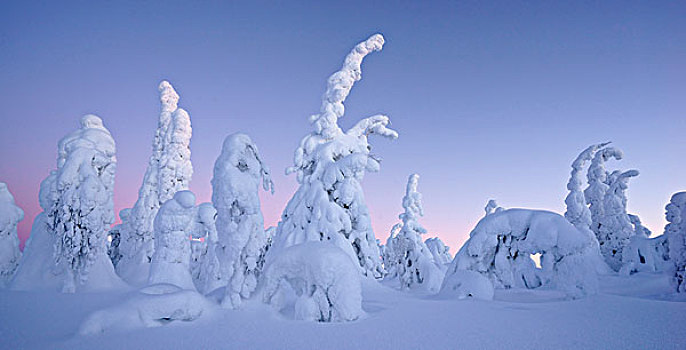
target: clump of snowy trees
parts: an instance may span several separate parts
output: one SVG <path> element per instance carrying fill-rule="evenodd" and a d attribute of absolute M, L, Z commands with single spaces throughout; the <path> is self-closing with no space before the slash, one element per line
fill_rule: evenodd
<path fill-rule="evenodd" d="M 299 187 L 282 214 L 282 219 L 278 226 L 272 249 L 277 253 L 287 247 L 310 241 L 329 241 L 341 249 L 357 263 L 362 275 L 381 279 L 383 271 L 380 254 L 372 228 L 368 209 L 365 203 L 361 184 L 365 171 L 379 171 L 379 159 L 370 153 L 371 147 L 368 142 L 368 136 L 377 135 L 392 139 L 399 135 L 388 127 L 389 117 L 378 115 L 363 119 L 345 132 L 338 126 L 338 119 L 344 116 L 344 102 L 355 82 L 361 80 L 361 65 L 363 58 L 372 52 L 381 50 L 385 39 L 378 33 L 356 46 L 346 57 L 342 68 L 329 77 L 320 112 L 309 119 L 315 129 L 303 138 L 295 153 L 293 166 L 287 169 L 287 173 L 296 173 Z"/>
<path fill-rule="evenodd" d="M 19 241 L 17 233 L 17 225 L 24 217 L 24 211 L 16 205 L 13 197 L 5 183 L 0 182 L 0 287 L 6 286 L 9 282 L 17 268 L 21 254 L 19 247 Z"/>
<path fill-rule="evenodd" d="M 144 284 L 147 280 L 155 246 L 153 224 L 156 214 L 163 203 L 172 198 L 177 191 L 187 190 L 193 172 L 190 156 L 190 142 L 192 131 L 189 114 L 183 109 L 178 107 L 179 96 L 169 82 L 163 80 L 159 86 L 161 109 L 152 147 L 152 154 L 139 192 L 139 196 L 128 217 L 121 227 L 119 251 L 122 259 L 117 263 L 117 271 L 127 282 L 138 285 Z"/>

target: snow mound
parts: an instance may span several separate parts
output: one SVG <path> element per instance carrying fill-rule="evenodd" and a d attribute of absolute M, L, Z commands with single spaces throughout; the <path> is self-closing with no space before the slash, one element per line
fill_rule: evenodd
<path fill-rule="evenodd" d="M 89 315 L 79 328 L 79 335 L 89 335 L 130 330 L 140 328 L 159 327 L 174 321 L 193 321 L 206 314 L 213 308 L 212 304 L 196 291 L 184 290 L 174 285 L 164 284 L 159 284 L 144 288 L 123 304 L 97 311 Z"/>
<path fill-rule="evenodd" d="M 593 261 L 598 261 L 597 250 L 593 249 L 593 238 L 590 233 L 578 230 L 563 217 L 553 212 L 522 209 L 509 209 L 488 215 L 481 220 L 472 231 L 469 239 L 456 255 L 445 277 L 442 290 L 448 287 L 453 275 L 461 270 L 475 271 L 489 278 L 496 288 L 526 288 L 530 289 L 542 287 L 564 291 L 573 298 L 595 293 L 597 289 L 597 277 Z M 536 254 L 540 254 L 540 268 L 531 257 Z"/>
<path fill-rule="evenodd" d="M 456 272 L 447 276 L 443 282 L 443 286 L 439 294 L 440 296 L 460 299 L 471 298 L 486 300 L 493 300 L 494 294 L 494 288 L 493 284 L 488 278 L 477 272 L 468 270 L 457 270 Z"/>
<path fill-rule="evenodd" d="M 263 301 L 272 305 L 279 309 L 285 306 L 286 287 L 290 286 L 298 297 L 295 303 L 295 319 L 302 320 L 325 322 L 350 321 L 358 318 L 364 313 L 361 306 L 362 301 L 360 277 L 357 266 L 344 251 L 332 244 L 325 242 L 308 242 L 283 249 L 266 267 L 264 278 Z"/>

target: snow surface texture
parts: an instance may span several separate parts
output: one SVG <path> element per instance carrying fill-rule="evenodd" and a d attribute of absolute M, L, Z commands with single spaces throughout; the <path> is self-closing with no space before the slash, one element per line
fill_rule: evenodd
<path fill-rule="evenodd" d="M 358 263 L 361 273 L 367 276 L 381 278 L 383 271 L 379 251 L 372 228 L 368 209 L 365 203 L 361 183 L 366 171 L 379 171 L 379 159 L 370 154 L 371 147 L 368 143 L 368 136 L 374 134 L 393 139 L 398 137 L 397 133 L 387 127 L 389 120 L 387 116 L 377 115 L 363 119 L 345 133 L 338 125 L 338 119 L 344 115 L 344 102 L 355 82 L 361 80 L 361 63 L 364 57 L 374 51 L 381 51 L 385 39 L 378 33 L 356 46 L 347 56 L 341 69 L 329 77 L 320 112 L 310 118 L 315 130 L 304 137 L 295 152 L 294 165 L 287 169 L 286 173 L 296 173 L 299 187 L 282 214 L 282 220 L 278 226 L 272 249 L 277 251 L 308 241 L 329 241 L 340 248 Z"/>
<path fill-rule="evenodd" d="M 228 136 L 224 141 L 221 153 L 215 163 L 212 184 L 212 201 L 217 211 L 217 222 L 218 246 L 209 248 L 218 250 L 224 284 L 227 285 L 226 292 L 222 305 L 226 307 L 237 308 L 241 305 L 241 299 L 248 299 L 255 289 L 263 266 L 268 242 L 264 227 L 264 223 L 258 193 L 261 185 L 264 190 L 273 192 L 273 184 L 270 177 L 269 169 L 260 158 L 257 147 L 247 135 L 238 133 Z"/>
<path fill-rule="evenodd" d="M 459 299 L 472 298 L 484 300 L 493 300 L 495 291 L 493 284 L 490 279 L 477 272 L 468 270 L 458 270 L 454 273 L 447 275 L 443 283 L 443 287 L 439 294 L 442 297 L 454 298 Z"/>
<path fill-rule="evenodd" d="M 147 281 L 151 260 L 154 253 L 154 243 L 153 222 L 157 212 L 163 203 L 172 198 L 177 191 L 187 190 L 193 172 L 190 156 L 190 143 L 192 132 L 189 114 L 183 109 L 177 107 L 179 96 L 169 82 L 163 80 L 159 86 L 161 109 L 157 128 L 152 147 L 152 153 L 139 193 L 139 197 L 131 211 L 129 219 L 123 223 L 120 247 L 121 261 L 117 265 L 117 272 L 128 282 L 135 285 L 143 285 Z"/>
<path fill-rule="evenodd" d="M 192 251 L 191 270 L 196 289 L 204 295 L 227 284 L 222 281 L 220 262 L 216 252 L 218 239 L 216 224 L 217 210 L 209 203 L 202 203 L 197 207 L 194 225 L 193 234 L 201 236 L 192 241 Z"/>
<path fill-rule="evenodd" d="M 289 247 L 280 251 L 266 267 L 264 280 L 263 301 L 272 305 L 278 309 L 283 308 L 285 303 L 286 288 L 290 288 L 298 295 L 295 304 L 295 319 L 302 320 L 325 322 L 352 321 L 363 315 L 360 276 L 355 264 L 346 253 L 336 246 L 327 242 L 308 242 Z"/>
<path fill-rule="evenodd" d="M 84 335 L 89 335 L 146 328 L 163 326 L 173 321 L 193 321 L 213 310 L 213 305 L 201 295 L 195 291 L 185 290 L 173 285 L 157 284 L 142 289 L 124 303 L 94 312 L 87 317 L 80 327 L 79 334 Z"/>
<path fill-rule="evenodd" d="M 92 115 L 86 115 L 80 120 L 81 128 L 67 135 L 58 144 L 57 169 L 53 179 L 44 185 L 50 186 L 49 195 L 50 207 L 46 212 L 48 219 L 48 231 L 55 237 L 54 254 L 56 268 L 61 274 L 63 292 L 74 292 L 89 282 L 89 275 L 92 269 L 97 280 L 105 279 L 107 285 L 117 284 L 119 280 L 107 255 L 107 247 L 106 234 L 114 220 L 113 199 L 114 176 L 116 167 L 115 142 L 99 117 Z"/>
<path fill-rule="evenodd" d="M 489 278 L 496 288 L 525 288 L 530 289 L 542 287 L 562 290 L 570 297 L 575 298 L 595 293 L 597 289 L 597 276 L 593 265 L 594 255 L 592 236 L 578 230 L 560 215 L 551 212 L 523 209 L 509 209 L 488 215 L 481 220 L 472 231 L 469 239 L 456 255 L 447 273 L 441 289 L 451 288 L 458 280 L 451 276 L 461 270 L 468 270 L 477 272 Z M 540 270 L 536 266 L 530 255 L 540 253 Z"/>
<path fill-rule="evenodd" d="M 421 235 L 426 233 L 426 229 L 419 224 L 418 220 L 423 214 L 422 195 L 417 191 L 419 174 L 411 174 L 408 179 L 405 196 L 403 197 L 402 204 L 405 213 L 398 215 L 402 222 L 394 226 L 385 246 L 383 259 L 388 277 L 398 279 L 401 289 L 406 289 L 418 286 L 422 286 L 433 292 L 437 292 L 444 276 L 442 271 L 434 262 L 433 254 L 422 240 Z"/>
<path fill-rule="evenodd" d="M 177 286 L 181 288 L 195 291 L 195 287 L 191 276 L 190 267 L 191 252 L 190 239 L 195 213 L 195 197 L 192 192 L 185 190 L 176 193 L 173 198 L 164 203 L 157 213 L 154 223 L 155 239 L 155 250 L 150 268 L 149 285 L 164 283 Z"/>
<path fill-rule="evenodd" d="M 673 265 L 674 284 L 678 292 L 686 292 L 686 192 L 678 192 L 672 196 L 670 202 L 666 207 L 666 219 L 669 223 L 665 226 L 665 231 L 669 244 L 669 255 Z"/>
<path fill-rule="evenodd" d="M 0 287 L 5 287 L 13 276 L 17 268 L 21 254 L 19 247 L 19 241 L 17 233 L 17 225 L 24 217 L 24 213 L 22 209 L 15 205 L 14 197 L 10 193 L 6 184 L 0 181 Z"/>

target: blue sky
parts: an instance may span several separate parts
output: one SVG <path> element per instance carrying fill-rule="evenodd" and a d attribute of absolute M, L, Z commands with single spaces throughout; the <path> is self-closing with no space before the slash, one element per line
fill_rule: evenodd
<path fill-rule="evenodd" d="M 301 138 L 310 131 L 307 116 L 317 113 L 328 76 L 339 68 L 345 55 L 357 43 L 378 32 L 386 37 L 384 51 L 368 56 L 363 65 L 363 80 L 352 89 L 341 124 L 347 128 L 364 116 L 386 113 L 401 136 L 396 140 L 372 139 L 373 152 L 383 158 L 381 173 L 368 174 L 363 184 L 377 237 L 385 240 L 399 213 L 407 175 L 419 172 L 426 214 L 422 224 L 454 248 L 459 247 L 480 217 L 489 197 L 506 207 L 543 208 L 563 213 L 571 160 L 590 143 L 610 140 L 625 152 L 625 160 L 609 163 L 609 168 L 640 169 L 641 175 L 629 183 L 629 211 L 639 214 L 649 228 L 660 234 L 664 224 L 664 207 L 672 193 L 686 188 L 686 2 L 613 1 L 591 2 L 412 2 L 408 1 L 282 2 L 54 2 L 8 1 L 0 3 L 0 180 L 6 183 L 28 215 L 19 228 L 24 238 L 38 209 L 38 184 L 55 165 L 57 140 L 78 125 L 79 116 L 90 112 L 100 115 L 118 143 L 118 166 L 115 200 L 117 210 L 133 205 L 148 160 L 159 108 L 156 86 L 163 78 L 171 81 L 181 96 L 180 105 L 190 112 L 193 127 L 192 156 L 195 172 L 191 187 L 201 201 L 209 201 L 212 166 L 225 136 L 238 131 L 250 134 L 273 171 L 277 194 L 262 196 L 266 224 L 274 226 L 296 186 L 295 177 L 283 175 Z"/>

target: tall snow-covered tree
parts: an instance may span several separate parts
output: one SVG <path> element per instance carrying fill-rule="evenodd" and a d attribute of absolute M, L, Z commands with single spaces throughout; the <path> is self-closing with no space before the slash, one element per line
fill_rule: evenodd
<path fill-rule="evenodd" d="M 589 207 L 591 215 L 591 223 L 590 227 L 594 234 L 599 235 L 600 224 L 599 219 L 604 216 L 604 200 L 605 194 L 609 188 L 608 181 L 609 172 L 605 168 L 605 162 L 612 158 L 620 161 L 623 157 L 622 151 L 614 147 L 607 147 L 597 150 L 594 155 L 588 170 L 587 177 L 589 186 L 584 191 L 584 198 Z"/>
<path fill-rule="evenodd" d="M 361 64 L 364 57 L 372 52 L 381 50 L 385 39 L 378 33 L 356 46 L 346 57 L 342 68 L 329 77 L 320 112 L 309 118 L 315 129 L 302 139 L 295 153 L 293 166 L 287 169 L 287 173 L 296 173 L 299 187 L 284 211 L 274 239 L 273 249 L 277 251 L 287 247 L 308 241 L 330 241 L 345 251 L 359 266 L 363 275 L 380 278 L 383 272 L 379 251 L 372 228 L 368 209 L 365 204 L 361 182 L 366 171 L 379 171 L 379 159 L 370 154 L 371 147 L 368 142 L 368 135 L 378 135 L 393 139 L 398 137 L 397 133 L 387 127 L 389 120 L 387 116 L 377 115 L 363 119 L 345 133 L 339 126 L 338 121 L 344 114 L 344 102 L 355 82 L 361 80 Z"/>
<path fill-rule="evenodd" d="M 625 192 L 628 186 L 628 180 L 632 177 L 638 176 L 639 172 L 636 170 L 629 170 L 624 172 L 614 172 L 610 177 L 610 183 L 603 199 L 603 213 L 598 219 L 598 239 L 600 246 L 600 250 L 609 266 L 615 271 L 619 271 L 622 266 L 622 251 L 629 243 L 631 238 L 635 232 L 626 209 L 627 199 Z"/>
<path fill-rule="evenodd" d="M 264 190 L 273 192 L 273 184 L 270 177 L 269 169 L 260 157 L 257 147 L 248 135 L 237 133 L 228 136 L 224 141 L 221 153 L 215 163 L 212 184 L 213 190 L 212 201 L 217 211 L 217 228 L 219 256 L 224 282 L 228 283 L 222 304 L 227 307 L 239 308 L 242 298 L 248 298 L 257 286 L 257 281 L 263 267 L 267 244 L 267 239 L 258 193 L 261 185 Z"/>
<path fill-rule="evenodd" d="M 667 236 L 669 249 L 669 256 L 673 266 L 673 279 L 676 291 L 682 293 L 686 292 L 686 192 L 678 192 L 672 196 L 670 202 L 666 207 L 666 219 L 668 223 L 665 228 L 665 235 Z"/>
<path fill-rule="evenodd" d="M 50 227 L 55 236 L 55 260 L 57 265 L 63 268 L 64 276 L 62 288 L 64 292 L 75 292 L 78 286 L 85 284 L 88 280 L 91 267 L 99 260 L 111 269 L 111 263 L 107 254 L 107 232 L 114 221 L 113 200 L 114 177 L 116 168 L 115 143 L 109 131 L 104 127 L 101 119 L 93 115 L 86 115 L 81 120 L 81 128 L 64 137 L 58 144 L 57 172 L 53 183 L 55 198 L 47 214 Z"/>
<path fill-rule="evenodd" d="M 13 197 L 5 183 L 0 182 L 0 287 L 4 287 L 10 280 L 17 268 L 21 254 L 17 232 L 17 225 L 24 217 L 24 211 L 16 205 Z"/>
<path fill-rule="evenodd" d="M 567 209 L 564 215 L 566 219 L 578 229 L 586 231 L 591 230 L 592 218 L 586 199 L 582 190 L 583 182 L 582 174 L 587 162 L 592 160 L 597 151 L 608 145 L 609 142 L 605 143 L 595 144 L 588 147 L 582 152 L 578 156 L 571 165 L 572 169 L 569 181 L 567 185 L 569 192 L 565 200 Z"/>
<path fill-rule="evenodd" d="M 139 197 L 131 211 L 130 217 L 122 226 L 120 252 L 122 257 L 117 266 L 118 273 L 130 283 L 141 285 L 147 281 L 149 268 L 154 250 L 153 222 L 158 210 L 163 203 L 172 198 L 177 191 L 188 189 L 193 170 L 190 158 L 190 143 L 192 132 L 189 114 L 183 109 L 178 107 L 179 96 L 169 82 L 163 80 L 159 86 L 161 109 L 152 147 L 152 153 L 139 193 Z"/>
<path fill-rule="evenodd" d="M 385 250 L 384 264 L 389 276 L 398 278 L 401 289 L 409 288 L 422 284 L 437 291 L 442 280 L 442 275 L 434 262 L 433 255 L 420 236 L 426 233 L 426 229 L 419 224 L 418 220 L 423 214 L 422 196 L 417 190 L 419 175 L 413 174 L 409 176 L 402 204 L 405 211 L 398 216 L 402 222 L 395 225 L 392 230 L 392 234 L 388 239 Z M 435 284 L 430 286 L 431 281 Z"/>
<path fill-rule="evenodd" d="M 151 285 L 163 283 L 174 285 L 183 289 L 196 290 L 191 275 L 190 264 L 191 254 L 190 239 L 195 213 L 195 195 L 190 191 L 184 190 L 178 192 L 159 209 L 154 221 L 155 241 L 155 252 L 152 259 L 148 283 Z"/>

